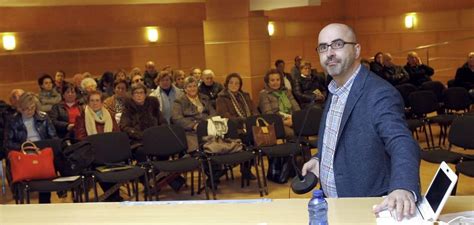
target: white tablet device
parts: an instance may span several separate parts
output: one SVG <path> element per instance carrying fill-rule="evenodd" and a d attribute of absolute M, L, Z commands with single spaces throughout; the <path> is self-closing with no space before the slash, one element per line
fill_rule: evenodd
<path fill-rule="evenodd" d="M 411 218 L 401 220 L 403 221 L 397 222 L 394 218 L 395 216 L 390 212 L 388 210 L 378 213 L 376 220 L 378 224 L 430 224 L 437 220 L 456 183 L 458 178 L 454 171 L 443 161 L 440 165 L 425 195 L 416 203 L 417 210 L 415 215 Z"/>
<path fill-rule="evenodd" d="M 421 215 L 425 221 L 436 221 L 438 218 L 444 206 L 454 187 L 456 183 L 458 178 L 454 171 L 443 161 L 440 165 L 425 195 L 417 205 Z"/>

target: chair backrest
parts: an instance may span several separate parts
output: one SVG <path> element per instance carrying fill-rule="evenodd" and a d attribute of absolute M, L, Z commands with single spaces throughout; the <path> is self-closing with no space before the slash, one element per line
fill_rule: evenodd
<path fill-rule="evenodd" d="M 141 150 L 144 154 L 155 156 L 170 156 L 184 152 L 186 152 L 188 147 L 187 145 L 186 136 L 185 130 L 180 126 L 176 125 L 161 125 L 148 128 L 143 132 L 143 147 Z"/>
<path fill-rule="evenodd" d="M 396 89 L 398 90 L 402 97 L 404 101 L 405 107 L 410 107 L 410 103 L 408 97 L 412 92 L 417 91 L 417 87 L 415 85 L 408 83 L 404 84 L 403 84 L 395 86 Z"/>
<path fill-rule="evenodd" d="M 438 101 L 438 102 L 442 102 L 443 100 L 443 91 L 447 88 L 439 81 L 429 81 L 425 82 L 421 85 L 420 90 L 424 90 L 433 91 L 435 94 Z"/>
<path fill-rule="evenodd" d="M 320 108 L 312 107 L 313 108 L 308 108 L 298 111 L 297 111 L 292 114 L 293 128 L 295 136 L 311 136 L 318 135 L 319 128 L 323 112 L 324 111 Z M 305 119 L 306 116 L 306 121 Z"/>
<path fill-rule="evenodd" d="M 227 124 L 228 130 L 224 137 L 226 138 L 239 139 L 240 137 L 238 133 L 238 125 L 236 121 L 232 120 L 228 120 Z M 202 139 L 203 137 L 208 135 L 207 129 L 208 123 L 208 121 L 206 120 L 201 122 L 200 122 L 197 128 L 197 133 L 198 143 L 202 145 L 203 141 Z"/>
<path fill-rule="evenodd" d="M 247 139 L 252 143 L 247 143 L 253 145 L 253 138 L 252 126 L 255 126 L 257 117 L 261 117 L 264 118 L 269 124 L 273 124 L 275 128 L 275 134 L 277 139 L 284 139 L 286 136 L 283 121 L 280 115 L 272 114 L 265 114 L 261 115 L 253 116 L 247 118 L 245 122 L 247 135 Z"/>
<path fill-rule="evenodd" d="M 446 89 L 443 94 L 444 98 L 444 105 L 446 109 L 451 110 L 468 110 L 471 104 L 471 100 L 468 92 L 465 88 L 459 87 L 452 87 L 447 89 Z"/>
<path fill-rule="evenodd" d="M 42 149 L 47 147 L 51 147 L 54 153 L 54 155 L 55 157 L 62 153 L 62 140 L 60 139 L 44 139 L 46 140 L 42 140 L 34 142 L 34 143 L 38 148 Z"/>
<path fill-rule="evenodd" d="M 449 143 L 462 148 L 470 149 L 474 149 L 474 139 L 472 133 L 471 133 L 474 129 L 474 116 L 459 116 L 454 119 L 454 120 L 451 126 L 448 137 Z"/>
<path fill-rule="evenodd" d="M 412 110 L 415 115 L 423 117 L 424 116 L 429 113 L 436 111 L 439 107 L 439 105 L 435 94 L 431 91 L 415 91 L 409 95 L 409 100 Z"/>
<path fill-rule="evenodd" d="M 103 133 L 87 136 L 85 140 L 91 143 L 93 149 L 94 155 L 94 165 L 102 165 L 108 163 L 117 163 L 126 161 L 131 158 L 131 151 L 129 138 L 127 134 L 123 132 L 106 132 L 108 133 Z"/>

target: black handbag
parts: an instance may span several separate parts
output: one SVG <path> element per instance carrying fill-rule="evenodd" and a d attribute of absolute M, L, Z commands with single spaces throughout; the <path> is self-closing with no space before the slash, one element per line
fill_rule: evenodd
<path fill-rule="evenodd" d="M 291 170 L 290 162 L 288 157 L 269 157 L 269 165 L 267 173 L 267 179 L 273 182 L 281 184 L 287 183 L 290 176 Z"/>
<path fill-rule="evenodd" d="M 62 151 L 55 159 L 55 164 L 62 177 L 63 176 L 72 176 L 81 174 L 82 172 L 90 167 L 95 158 L 94 157 L 93 149 L 91 143 L 86 141 L 80 141 L 76 142 L 73 140 L 65 139 L 62 144 Z"/>

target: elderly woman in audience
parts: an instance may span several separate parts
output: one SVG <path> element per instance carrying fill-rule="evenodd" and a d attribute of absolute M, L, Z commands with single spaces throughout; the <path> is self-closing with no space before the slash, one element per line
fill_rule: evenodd
<path fill-rule="evenodd" d="M 103 102 L 103 95 L 98 91 L 93 91 L 88 94 L 87 100 L 87 105 L 85 105 L 84 111 L 81 115 L 76 118 L 76 122 L 74 127 L 75 133 L 77 139 L 82 140 L 86 137 L 92 135 L 100 133 L 111 132 L 119 131 L 119 128 L 114 118 L 110 112 L 104 107 Z"/>
<path fill-rule="evenodd" d="M 18 112 L 14 114 L 7 124 L 5 138 L 5 149 L 10 150 L 20 150 L 22 144 L 26 141 L 32 141 L 32 142 L 49 139 L 57 138 L 56 131 L 50 119 L 46 113 L 39 111 L 40 104 L 39 100 L 34 93 L 28 92 L 20 96 L 17 106 Z M 50 203 L 51 194 L 48 192 L 39 192 L 39 203 Z"/>
<path fill-rule="evenodd" d="M 93 91 L 88 94 L 87 101 L 83 114 L 76 119 L 75 130 L 76 138 L 80 140 L 84 139 L 88 136 L 102 133 L 113 132 L 118 132 L 119 128 L 114 118 L 108 110 L 104 107 L 103 102 L 103 96 L 101 92 L 97 91 Z M 122 201 L 123 199 L 120 195 L 118 189 L 105 200 L 108 201 Z M 111 188 L 115 183 L 99 183 L 104 192 Z"/>
<path fill-rule="evenodd" d="M 183 95 L 183 93 L 180 89 L 175 87 L 172 83 L 171 73 L 165 70 L 160 72 L 156 79 L 157 79 L 158 87 L 149 95 L 157 98 L 160 104 L 160 110 L 168 123 L 170 123 L 171 115 L 171 110 L 175 100 Z"/>
<path fill-rule="evenodd" d="M 184 85 L 183 87 L 184 82 L 185 74 L 183 70 L 177 70 L 173 71 L 173 77 L 174 85 L 178 88 L 182 90 L 184 89 Z"/>
<path fill-rule="evenodd" d="M 116 80 L 114 83 L 114 95 L 110 97 L 109 97 L 104 101 L 104 105 L 115 118 L 118 124 L 119 122 L 120 124 L 120 120 L 123 110 L 124 106 L 124 102 L 127 96 L 129 86 L 127 81 L 125 80 Z"/>
<path fill-rule="evenodd" d="M 190 76 L 194 77 L 198 84 L 199 85 L 201 81 L 201 76 L 202 72 L 200 68 L 195 67 L 191 69 L 189 76 Z"/>
<path fill-rule="evenodd" d="M 93 78 L 87 77 L 88 78 L 84 78 L 81 82 L 80 88 L 82 91 L 78 99 L 81 104 L 87 104 L 88 100 L 87 99 L 87 95 L 93 92 L 97 91 L 97 83 Z"/>
<path fill-rule="evenodd" d="M 300 107 L 296 101 L 292 93 L 284 86 L 283 80 L 283 76 L 278 70 L 272 69 L 266 73 L 264 77 L 265 89 L 260 92 L 259 97 L 259 108 L 263 114 L 279 114 L 283 118 L 283 122 L 285 126 L 285 132 L 288 137 L 295 135 L 291 127 L 292 125 L 292 120 L 291 113 L 300 110 Z"/>
<path fill-rule="evenodd" d="M 216 108 L 217 114 L 222 117 L 232 119 L 238 121 L 239 124 L 243 124 L 246 118 L 250 116 L 259 114 L 250 97 L 250 95 L 242 90 L 243 82 L 242 84 L 242 79 L 238 73 L 232 73 L 227 76 L 224 84 L 224 88 L 218 95 L 216 102 Z"/>
<path fill-rule="evenodd" d="M 144 84 L 140 83 L 132 84 L 131 91 L 131 99 L 127 99 L 124 103 L 124 107 L 120 122 L 120 127 L 122 131 L 126 132 L 129 136 L 132 144 L 140 143 L 142 140 L 144 130 L 151 127 L 167 123 L 160 112 L 160 106 L 159 102 L 156 97 L 147 96 L 147 88 Z"/>
<path fill-rule="evenodd" d="M 60 138 L 75 138 L 74 129 L 77 117 L 82 115 L 83 109 L 79 103 L 77 97 L 79 92 L 78 88 L 73 85 L 68 83 L 63 87 L 62 91 L 62 95 L 63 101 L 59 103 L 54 105 L 49 113 L 49 115 L 55 127 L 57 134 Z"/>
<path fill-rule="evenodd" d="M 119 69 L 115 72 L 114 77 L 114 81 L 120 80 L 124 80 L 128 82 L 129 84 L 130 82 L 130 78 L 127 73 L 124 69 Z"/>
<path fill-rule="evenodd" d="M 41 104 L 39 110 L 44 112 L 48 112 L 50 111 L 52 106 L 55 104 L 59 103 L 61 100 L 61 95 L 55 90 L 54 85 L 53 78 L 49 75 L 48 74 L 44 74 L 38 79 L 38 83 L 40 87 L 39 98 Z"/>
<path fill-rule="evenodd" d="M 198 145 L 196 131 L 199 123 L 208 119 L 216 114 L 215 110 L 207 96 L 199 93 L 198 90 L 198 84 L 195 78 L 190 76 L 190 77 L 185 78 L 184 83 L 185 93 L 186 94 L 175 100 L 172 110 L 172 114 L 171 119 L 173 123 L 178 125 L 182 127 L 186 130 L 187 141 L 188 145 L 188 151 L 193 151 L 197 149 Z"/>
<path fill-rule="evenodd" d="M 214 79 L 215 76 L 213 71 L 209 69 L 207 69 L 202 72 L 201 78 L 201 82 L 199 86 L 199 91 L 200 93 L 208 96 L 210 100 L 213 107 L 214 107 L 215 109 L 216 105 L 217 94 L 223 90 L 223 86 L 219 83 L 215 82 Z"/>
<path fill-rule="evenodd" d="M 232 73 L 227 76 L 224 84 L 224 88 L 218 95 L 216 103 L 216 107 L 217 114 L 222 117 L 237 121 L 241 129 L 245 123 L 245 119 L 250 116 L 259 114 L 251 99 L 249 94 L 243 91 L 242 88 L 243 84 L 242 79 L 238 73 Z M 243 167 L 241 167 L 241 172 L 244 177 L 250 179 L 255 179 L 255 177 L 250 171 L 250 167 L 248 163 L 245 163 Z M 244 140 L 247 136 L 242 133 L 242 137 Z"/>
<path fill-rule="evenodd" d="M 311 64 L 307 61 L 301 61 L 299 71 L 302 73 L 299 75 L 294 77 L 294 81 L 293 92 L 294 96 L 302 108 L 306 108 L 308 106 L 314 101 L 320 108 L 324 103 L 326 94 L 326 90 L 325 90 L 323 78 L 311 73 Z"/>

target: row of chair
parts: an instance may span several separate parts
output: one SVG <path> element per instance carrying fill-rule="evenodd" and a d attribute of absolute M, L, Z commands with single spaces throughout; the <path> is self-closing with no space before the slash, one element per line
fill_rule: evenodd
<path fill-rule="evenodd" d="M 317 136 L 322 109 L 313 108 L 293 113 L 295 135 L 297 133 L 300 140 L 294 140 L 290 142 L 285 139 L 285 132 L 282 119 L 277 115 L 261 115 L 265 120 L 274 125 L 277 138 L 282 140 L 282 144 L 260 148 L 253 146 L 252 133 L 251 129 L 247 129 L 247 133 L 244 138 L 238 131 L 239 124 L 229 120 L 227 138 L 241 138 L 246 140 L 244 151 L 236 153 L 221 155 L 206 154 L 200 149 L 191 154 L 187 154 L 186 134 L 183 128 L 176 125 L 166 125 L 149 128 L 143 132 L 143 143 L 136 149 L 147 156 L 146 162 L 132 162 L 132 149 L 127 134 L 122 132 L 105 133 L 88 136 L 85 140 L 91 143 L 94 150 L 94 160 L 93 165 L 120 165 L 124 163 L 130 167 L 122 170 L 107 172 L 101 172 L 90 169 L 81 174 L 79 179 L 73 182 L 54 182 L 50 180 L 28 181 L 16 183 L 13 188 L 16 203 L 30 203 L 30 192 L 50 192 L 71 190 L 75 201 L 89 201 L 88 188 L 92 187 L 94 191 L 94 201 L 102 201 L 123 185 L 131 182 L 134 197 L 139 201 L 139 182 L 144 183 L 144 200 L 152 200 L 151 192 L 158 200 L 159 186 L 160 181 L 157 177 L 158 173 L 165 174 L 172 178 L 179 174 L 187 172 L 191 172 L 191 194 L 194 195 L 194 172 L 198 171 L 198 194 L 204 189 L 206 193 L 206 198 L 209 199 L 209 188 L 212 192 L 212 197 L 216 200 L 216 190 L 213 171 L 213 166 L 229 168 L 247 163 L 255 169 L 257 181 L 257 189 L 261 196 L 268 194 L 268 189 L 263 160 L 263 156 L 272 157 L 288 157 L 293 160 L 297 153 L 301 153 L 301 144 L 310 146 L 307 136 Z M 52 147 L 57 155 L 61 150 L 61 140 L 43 140 L 36 143 L 39 148 Z M 207 120 L 199 124 L 197 132 L 198 140 L 201 147 L 204 143 L 202 137 L 207 136 Z M 98 195 L 97 183 L 116 183 L 101 196 Z M 257 115 L 246 119 L 246 127 L 250 128 L 256 123 Z M 240 186 L 249 185 L 249 180 L 242 177 Z M 210 188 L 204 180 L 204 176 L 210 179 Z M 165 158 L 170 158 L 170 160 L 156 160 Z M 148 180 L 152 181 L 150 186 Z"/>

